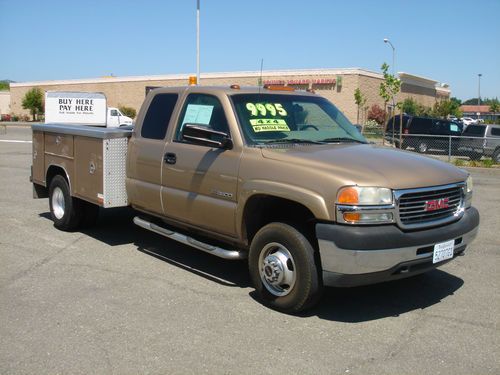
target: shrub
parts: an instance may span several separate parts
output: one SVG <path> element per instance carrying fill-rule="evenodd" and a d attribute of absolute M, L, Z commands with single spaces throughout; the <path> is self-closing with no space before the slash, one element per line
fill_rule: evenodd
<path fill-rule="evenodd" d="M 125 106 L 120 106 L 119 109 L 122 114 L 129 117 L 133 119 L 136 117 L 136 110 L 133 108 Z"/>
<path fill-rule="evenodd" d="M 375 104 L 374 103 L 368 112 L 368 120 L 372 120 L 376 122 L 376 123 L 380 125 L 384 124 L 386 117 L 386 111 L 383 110 L 379 105 Z"/>

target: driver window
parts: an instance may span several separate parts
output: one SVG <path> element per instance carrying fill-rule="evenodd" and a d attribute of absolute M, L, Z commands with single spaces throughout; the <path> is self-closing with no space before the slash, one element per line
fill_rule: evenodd
<path fill-rule="evenodd" d="M 175 141 L 182 141 L 181 131 L 185 124 L 195 124 L 199 126 L 203 126 L 217 131 L 221 131 L 229 134 L 229 129 L 226 117 L 222 106 L 219 100 L 215 96 L 204 94 L 189 94 L 185 102 L 184 106 L 180 115 L 175 136 Z"/>
<path fill-rule="evenodd" d="M 116 110 L 111 110 L 111 116 L 118 116 L 118 111 Z"/>

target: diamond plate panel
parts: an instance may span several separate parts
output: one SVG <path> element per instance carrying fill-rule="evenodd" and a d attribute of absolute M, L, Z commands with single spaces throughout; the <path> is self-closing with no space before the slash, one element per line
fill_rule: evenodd
<path fill-rule="evenodd" d="M 128 198 L 125 185 L 126 173 L 127 146 L 128 142 L 128 138 L 116 138 L 114 139 L 105 139 L 103 143 L 103 167 L 104 203 L 103 207 L 107 208 L 128 206 Z"/>

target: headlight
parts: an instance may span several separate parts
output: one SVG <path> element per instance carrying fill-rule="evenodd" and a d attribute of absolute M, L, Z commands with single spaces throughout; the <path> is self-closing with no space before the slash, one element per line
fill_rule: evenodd
<path fill-rule="evenodd" d="M 376 187 L 365 187 L 351 186 L 340 189 L 337 195 L 336 209 L 338 222 L 348 224 L 382 224 L 393 223 L 395 218 L 394 211 L 393 197 L 391 189 Z"/>
<path fill-rule="evenodd" d="M 469 175 L 466 181 L 466 192 L 467 194 L 472 193 L 473 189 L 473 181 L 471 176 Z"/>
<path fill-rule="evenodd" d="M 337 197 L 337 203 L 347 205 L 385 205 L 392 204 L 393 200 L 392 196 L 392 192 L 389 188 L 369 187 L 361 187 L 356 186 L 352 187 L 345 187 L 339 190 Z"/>
<path fill-rule="evenodd" d="M 473 191 L 473 184 L 472 177 L 469 175 L 465 183 L 465 190 L 464 188 L 465 198 L 464 207 L 466 208 L 471 207 Z"/>

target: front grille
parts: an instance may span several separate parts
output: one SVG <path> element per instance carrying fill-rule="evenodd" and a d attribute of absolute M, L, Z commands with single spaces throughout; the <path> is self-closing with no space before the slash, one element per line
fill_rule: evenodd
<path fill-rule="evenodd" d="M 463 189 L 462 185 L 448 185 L 434 188 L 417 189 L 413 189 L 409 191 L 400 191 L 398 202 L 399 222 L 402 227 L 417 227 L 430 226 L 439 223 L 450 221 L 456 218 L 462 207 L 463 197 Z M 447 203 L 447 207 L 440 207 L 445 200 Z M 434 204 L 433 210 L 428 210 L 428 206 Z"/>

